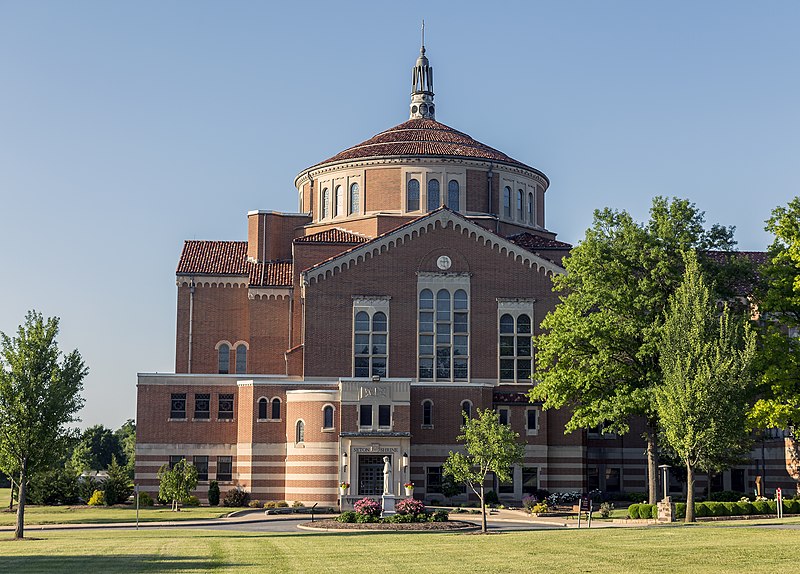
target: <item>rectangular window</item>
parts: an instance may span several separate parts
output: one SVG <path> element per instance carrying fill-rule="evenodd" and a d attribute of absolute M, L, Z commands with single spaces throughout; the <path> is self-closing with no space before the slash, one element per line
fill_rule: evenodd
<path fill-rule="evenodd" d="M 233 419 L 234 401 L 234 394 L 218 394 L 218 419 L 223 420 L 228 420 Z"/>
<path fill-rule="evenodd" d="M 530 494 L 535 494 L 538 488 L 538 468 L 534 467 L 522 467 L 522 483 L 523 495 Z"/>
<path fill-rule="evenodd" d="M 587 467 L 587 488 L 589 491 L 596 490 L 600 489 L 599 475 L 599 471 L 598 467 L 594 466 Z"/>
<path fill-rule="evenodd" d="M 210 419 L 210 394 L 206 393 L 201 394 L 195 394 L 195 398 L 194 419 Z"/>
<path fill-rule="evenodd" d="M 620 473 L 620 469 L 607 467 L 605 473 L 605 490 L 608 492 L 620 492 L 621 488 Z"/>
<path fill-rule="evenodd" d="M 171 455 L 169 458 L 169 468 L 172 469 L 174 468 L 176 464 L 185 458 L 183 455 Z"/>
<path fill-rule="evenodd" d="M 510 477 L 508 481 L 502 482 L 498 481 L 498 494 L 514 494 L 514 469 L 513 467 L 509 469 L 509 473 Z"/>
<path fill-rule="evenodd" d="M 532 347 L 531 343 L 532 329 L 532 311 L 533 303 L 528 300 L 501 300 L 499 304 L 500 315 L 499 320 L 499 342 L 498 346 L 499 360 L 499 378 L 504 381 L 525 382 L 530 382 L 532 366 Z"/>
<path fill-rule="evenodd" d="M 469 277 L 450 278 L 443 282 L 441 276 L 432 277 L 422 274 L 419 279 L 418 310 L 418 375 L 420 380 L 449 381 L 467 380 L 469 373 L 469 332 L 470 326 Z"/>
<path fill-rule="evenodd" d="M 426 494 L 430 494 L 434 493 L 438 494 L 442 492 L 442 470 L 440 466 L 426 467 Z"/>
<path fill-rule="evenodd" d="M 198 476 L 199 481 L 208 481 L 208 456 L 193 456 L 193 464 L 197 470 Z"/>
<path fill-rule="evenodd" d="M 217 459 L 217 480 L 227 482 L 232 480 L 232 456 L 218 456 Z"/>
<path fill-rule="evenodd" d="M 500 424 L 507 425 L 509 424 L 509 409 L 504 407 L 498 409 L 499 419 Z"/>
<path fill-rule="evenodd" d="M 360 405 L 359 426 L 368 428 L 372 427 L 372 405 Z"/>
<path fill-rule="evenodd" d="M 361 378 L 387 376 L 388 351 L 388 320 L 389 302 L 388 298 L 370 298 L 364 297 L 355 298 L 353 312 L 353 376 Z"/>
<path fill-rule="evenodd" d="M 526 428 L 527 434 L 535 434 L 538 430 L 538 417 L 539 413 L 538 409 L 531 408 L 526 411 Z"/>
<path fill-rule="evenodd" d="M 391 405 L 379 405 L 378 418 L 378 423 L 379 427 L 391 427 Z"/>
<path fill-rule="evenodd" d="M 171 402 L 170 419 L 186 419 L 186 393 L 171 393 Z"/>

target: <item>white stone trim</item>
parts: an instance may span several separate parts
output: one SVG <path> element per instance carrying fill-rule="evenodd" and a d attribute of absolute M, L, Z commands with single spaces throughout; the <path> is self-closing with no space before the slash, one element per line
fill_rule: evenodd
<path fill-rule="evenodd" d="M 279 288 L 274 287 L 272 288 L 250 288 L 248 291 L 248 300 L 263 299 L 282 299 L 280 300 L 291 298 L 293 289 L 291 287 Z"/>
<path fill-rule="evenodd" d="M 203 275 L 180 275 L 176 277 L 176 285 L 180 287 L 190 286 L 193 281 L 196 287 L 249 287 L 249 277 L 244 275 L 240 276 L 225 276 Z"/>

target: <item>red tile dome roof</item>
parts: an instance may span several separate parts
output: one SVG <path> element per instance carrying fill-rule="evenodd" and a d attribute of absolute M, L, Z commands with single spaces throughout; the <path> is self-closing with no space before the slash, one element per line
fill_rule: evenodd
<path fill-rule="evenodd" d="M 510 157 L 505 154 L 478 141 L 464 133 L 431 119 L 419 118 L 402 123 L 313 166 L 316 167 L 327 164 L 362 159 L 414 156 L 452 157 L 492 161 L 535 171 L 537 170 Z"/>

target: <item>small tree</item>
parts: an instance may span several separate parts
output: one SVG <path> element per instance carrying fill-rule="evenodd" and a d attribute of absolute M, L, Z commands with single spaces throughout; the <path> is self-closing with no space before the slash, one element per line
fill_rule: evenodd
<path fill-rule="evenodd" d="M 755 335 L 746 325 L 742 328 L 741 321 L 731 317 L 728 307 L 724 306 L 720 316 L 711 298 L 695 255 L 691 253 L 686 259 L 686 268 L 683 281 L 670 301 L 663 328 L 660 361 L 664 381 L 655 389 L 655 400 L 666 440 L 686 466 L 687 484 L 686 522 L 694 522 L 694 475 L 696 468 L 712 469 L 736 452 L 740 452 L 747 443 L 747 392 L 750 380 L 749 371 L 755 348 Z"/>
<path fill-rule="evenodd" d="M 209 485 L 208 492 L 208 501 L 210 506 L 218 506 L 220 499 L 220 490 L 218 482 L 216 480 L 212 480 Z"/>
<path fill-rule="evenodd" d="M 18 499 L 17 516 L 14 539 L 24 538 L 24 517 L 27 486 L 32 475 L 53 465 L 67 449 L 70 435 L 67 425 L 78 420 L 75 415 L 84 403 L 80 395 L 83 386 L 82 382 L 88 371 L 78 351 L 63 355 L 58 348 L 57 340 L 59 319 L 54 317 L 45 320 L 40 312 L 28 311 L 24 324 L 19 327 L 15 338 L 0 332 L 0 469 L 9 474 L 18 474 Z"/>
<path fill-rule="evenodd" d="M 171 501 L 173 511 L 180 511 L 180 503 L 185 503 L 197 485 L 198 481 L 197 469 L 192 464 L 187 463 L 185 459 L 181 459 L 171 470 L 168 464 L 163 465 L 158 472 L 158 477 L 160 482 L 159 489 L 159 496 L 162 500 Z"/>
<path fill-rule="evenodd" d="M 104 488 L 106 505 L 111 506 L 115 504 L 124 503 L 129 498 L 133 491 L 133 485 L 128 474 L 126 467 L 121 466 L 117 462 L 116 456 L 112 456 L 111 463 L 107 470 L 107 477 Z"/>
<path fill-rule="evenodd" d="M 517 442 L 519 435 L 508 426 L 499 423 L 499 414 L 489 408 L 478 412 L 478 418 L 468 418 L 464 412 L 463 434 L 456 438 L 465 443 L 466 454 L 451 451 L 443 467 L 444 474 L 453 477 L 454 481 L 467 484 L 472 491 L 480 498 L 482 514 L 482 532 L 487 532 L 484 484 L 489 473 L 494 473 L 499 481 L 506 481 L 511 478 L 510 471 L 512 465 L 523 459 L 524 447 Z"/>

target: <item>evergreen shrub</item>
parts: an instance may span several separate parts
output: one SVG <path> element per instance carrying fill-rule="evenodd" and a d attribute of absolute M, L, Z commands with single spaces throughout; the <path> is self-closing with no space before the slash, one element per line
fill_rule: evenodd
<path fill-rule="evenodd" d="M 186 500 L 184 504 L 184 506 L 191 507 L 199 507 L 200 505 L 200 501 L 198 497 L 193 495 L 190 495 Z"/>
<path fill-rule="evenodd" d="M 220 501 L 220 490 L 218 482 L 216 480 L 212 480 L 209 484 L 208 493 L 208 501 L 210 506 L 218 506 Z"/>
<path fill-rule="evenodd" d="M 154 505 L 154 501 L 152 497 L 146 492 L 140 492 L 138 496 L 139 502 L 139 507 L 151 507 Z"/>

